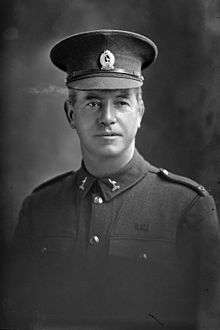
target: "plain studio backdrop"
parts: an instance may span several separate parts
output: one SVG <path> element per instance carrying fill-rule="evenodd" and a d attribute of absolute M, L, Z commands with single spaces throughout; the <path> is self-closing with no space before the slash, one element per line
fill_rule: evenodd
<path fill-rule="evenodd" d="M 220 99 L 219 95 L 220 77 L 219 73 L 220 63 L 220 2 L 216 0 L 125 0 L 121 1 L 117 0 L 106 1 L 100 0 L 38 0 L 17 0 L 13 1 L 1 1 L 1 90 L 2 94 L 0 115 L 1 121 L 1 208 L 2 214 L 1 221 L 2 243 L 10 241 L 17 219 L 17 215 L 23 199 L 37 185 L 51 177 L 72 169 L 77 169 L 81 161 L 81 157 L 78 138 L 68 125 L 63 109 L 63 105 L 66 95 L 64 84 L 65 74 L 53 66 L 49 58 L 49 52 L 54 43 L 69 35 L 88 30 L 107 28 L 127 30 L 143 34 L 153 39 L 159 47 L 159 58 L 145 73 L 145 83 L 143 88 L 146 111 L 142 125 L 138 135 L 137 146 L 140 152 L 152 163 L 181 175 L 188 176 L 204 185 L 213 194 L 219 209 L 220 191 L 220 129 Z"/>

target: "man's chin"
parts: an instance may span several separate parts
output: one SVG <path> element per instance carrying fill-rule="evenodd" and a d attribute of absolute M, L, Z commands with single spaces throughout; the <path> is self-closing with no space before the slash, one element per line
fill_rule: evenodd
<path fill-rule="evenodd" d="M 106 146 L 98 149 L 97 151 L 97 148 L 94 152 L 97 156 L 98 157 L 107 157 L 111 158 L 112 157 L 116 157 L 122 154 L 123 150 L 120 149 L 122 148 L 118 148 L 114 146 Z"/>

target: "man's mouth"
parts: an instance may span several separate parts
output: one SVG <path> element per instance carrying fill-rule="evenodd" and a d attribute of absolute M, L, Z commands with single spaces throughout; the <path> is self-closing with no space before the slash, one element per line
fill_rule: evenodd
<path fill-rule="evenodd" d="M 112 132 L 106 133 L 108 132 L 104 132 L 102 133 L 96 134 L 96 136 L 101 137 L 108 137 L 121 136 L 121 134 L 116 133 Z"/>

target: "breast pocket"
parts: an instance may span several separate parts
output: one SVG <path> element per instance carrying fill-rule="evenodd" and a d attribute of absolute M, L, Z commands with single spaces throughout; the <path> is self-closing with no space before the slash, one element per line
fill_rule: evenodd
<path fill-rule="evenodd" d="M 178 262 L 176 255 L 175 242 L 165 237 L 160 239 L 156 238 L 143 239 L 137 237 L 117 236 L 118 235 L 110 237 L 109 245 L 109 257 L 111 258 L 125 260 L 130 263 L 140 264 L 144 264 L 147 266 L 154 267 L 158 266 L 165 269 L 175 267 Z"/>
<path fill-rule="evenodd" d="M 53 297 L 53 293 L 64 292 L 66 287 L 70 281 L 73 272 L 76 267 L 74 259 L 74 254 L 76 242 L 74 237 L 70 236 L 49 236 L 45 237 L 39 237 L 33 244 L 34 257 L 35 261 L 36 269 L 36 281 L 37 295 L 40 296 L 45 297 L 45 292 L 49 297 Z"/>
<path fill-rule="evenodd" d="M 76 276 L 77 270 L 78 268 L 74 258 L 76 242 L 75 237 L 71 236 L 47 236 L 43 237 L 38 237 L 38 239 L 33 242 L 33 248 L 35 264 L 34 285 L 34 294 L 39 311 L 43 311 L 43 313 L 58 313 L 65 309 L 71 299 L 71 292 L 75 292 L 73 280 Z"/>
<path fill-rule="evenodd" d="M 161 296 L 163 294 L 163 290 L 169 286 L 169 277 L 175 267 L 176 260 L 175 255 L 175 246 L 173 242 L 166 239 L 140 238 L 137 236 L 131 236 L 115 235 L 110 237 L 109 241 L 108 260 L 108 268 L 107 283 L 109 288 L 108 296 L 110 297 L 114 296 L 120 310 L 122 311 L 126 307 L 130 315 L 133 313 L 139 313 L 143 316 L 147 313 Z M 169 273 L 169 276 L 165 275 Z"/>
<path fill-rule="evenodd" d="M 185 273 L 184 268 L 176 253 L 176 247 L 175 242 L 164 237 L 159 239 L 158 238 L 140 239 L 137 237 L 132 237 L 114 236 L 110 238 L 109 247 L 109 263 L 115 274 L 115 278 L 122 278 L 122 284 L 124 280 L 129 281 L 128 285 L 145 286 L 150 292 L 153 287 L 155 292 L 157 291 L 161 293 L 166 289 L 171 293 L 171 288 L 180 287 L 182 282 L 182 277 Z"/>
<path fill-rule="evenodd" d="M 64 237 L 53 236 L 49 237 L 43 237 L 39 239 L 39 240 L 35 242 L 34 250 L 40 255 L 43 257 L 56 255 L 57 256 L 63 256 L 71 254 L 74 250 L 75 242 L 75 237 Z"/>
<path fill-rule="evenodd" d="M 70 267 L 74 261 L 74 255 L 76 243 L 76 240 L 74 236 L 46 236 L 44 237 L 40 237 L 33 242 L 33 253 L 34 259 L 37 265 L 40 276 L 49 277 L 53 277 L 53 274 L 62 274 L 67 273 L 67 267 Z"/>

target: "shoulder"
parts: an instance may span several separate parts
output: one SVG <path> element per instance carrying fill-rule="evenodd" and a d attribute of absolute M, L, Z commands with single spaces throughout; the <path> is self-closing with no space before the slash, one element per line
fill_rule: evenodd
<path fill-rule="evenodd" d="M 33 189 L 33 191 L 25 197 L 21 206 L 19 214 L 19 218 L 23 218 L 28 217 L 34 212 L 36 214 L 41 212 L 41 210 L 46 208 L 51 209 L 56 209 L 59 202 L 67 200 L 68 194 L 70 197 L 73 190 L 74 181 L 75 173 L 74 171 L 69 171 L 58 175 L 42 183 Z"/>
<path fill-rule="evenodd" d="M 189 228 L 196 228 L 196 226 L 200 225 L 204 227 L 206 231 L 210 230 L 219 231 L 219 224 L 217 211 L 215 202 L 211 194 L 202 186 L 197 182 L 189 178 L 171 173 L 167 170 L 150 165 L 149 170 L 151 174 L 152 180 L 154 183 L 154 189 L 153 193 L 157 196 L 159 195 L 159 199 L 160 205 L 165 206 L 165 213 L 169 210 L 171 204 L 170 212 L 172 212 L 172 217 L 179 212 L 179 213 L 190 227 Z M 220 241 L 220 235 L 219 237 L 219 243 Z"/>
<path fill-rule="evenodd" d="M 164 182 L 166 185 L 166 183 L 172 187 L 176 186 L 176 185 L 180 186 L 184 189 L 191 190 L 192 192 L 196 192 L 199 196 L 205 196 L 209 195 L 208 191 L 201 185 L 197 182 L 189 178 L 175 174 L 163 168 L 158 168 L 154 166 L 150 165 L 150 167 L 149 172 L 154 173 L 160 180 L 160 182 Z"/>
<path fill-rule="evenodd" d="M 72 178 L 75 173 L 74 171 L 70 171 L 63 173 L 56 176 L 47 180 L 36 187 L 34 189 L 32 192 L 32 194 L 45 190 L 45 189 L 54 187 L 62 183 L 70 178 Z"/>

